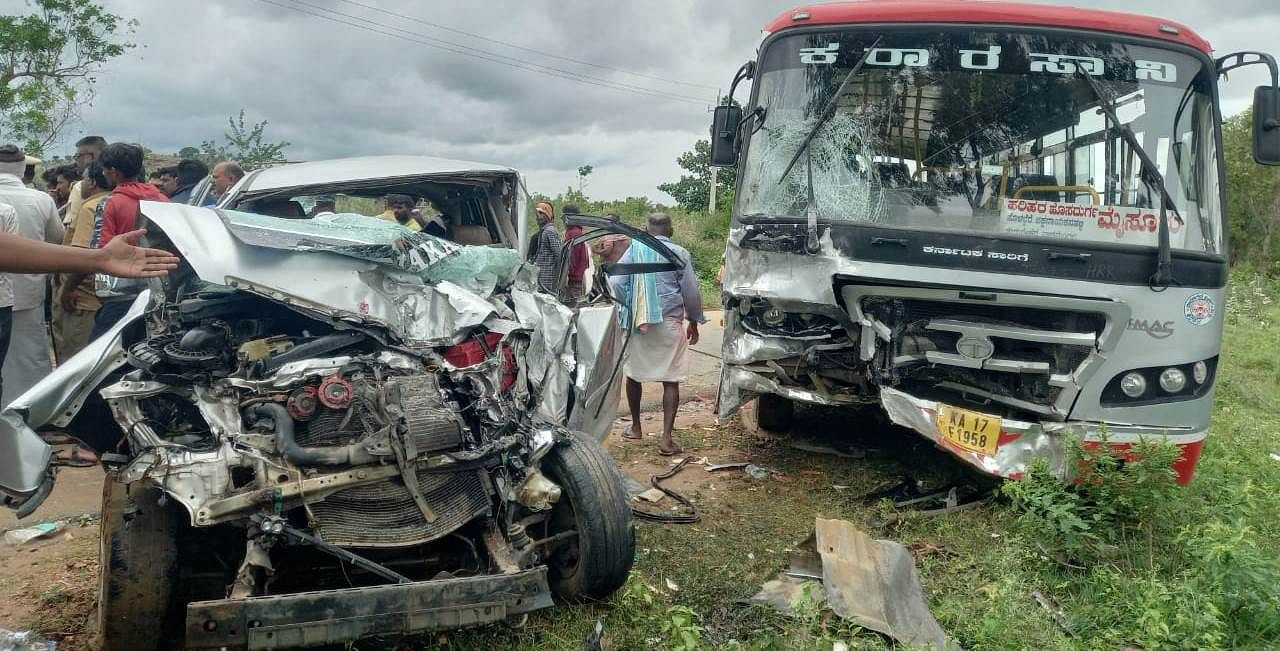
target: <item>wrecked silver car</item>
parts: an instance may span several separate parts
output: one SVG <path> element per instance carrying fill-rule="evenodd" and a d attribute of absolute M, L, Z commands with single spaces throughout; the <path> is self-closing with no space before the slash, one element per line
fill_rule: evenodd
<path fill-rule="evenodd" d="M 498 621 L 552 605 L 552 595 L 571 600 L 604 597 L 623 584 L 633 561 L 635 532 L 617 468 L 598 442 L 616 412 L 617 316 L 605 293 L 569 307 L 536 286 L 513 238 L 523 222 L 524 198 L 514 171 L 469 169 L 463 173 L 395 178 L 397 189 L 458 198 L 473 209 L 461 220 L 493 234 L 494 246 L 465 246 L 365 216 L 346 214 L 294 219 L 159 203 L 143 203 L 151 244 L 179 252 L 183 265 L 137 298 L 124 320 L 0 413 L 0 486 L 7 504 L 29 514 L 47 496 L 55 478 L 37 429 L 63 428 L 93 443 L 108 471 L 103 501 L 100 629 L 106 649 L 298 647 Z M 331 182 L 319 187 L 291 186 L 279 192 L 291 196 L 341 191 L 379 196 L 389 184 Z"/>
<path fill-rule="evenodd" d="M 1019 4 L 976 21 L 968 10 L 927 16 L 883 2 L 803 6 L 772 21 L 755 59 L 742 67 L 732 85 L 752 79 L 750 102 L 716 108 L 711 151 L 713 164 L 739 168 L 724 278 L 726 316 L 719 414 L 728 416 L 753 399 L 758 423 L 768 429 L 784 429 L 796 401 L 820 405 L 880 405 L 895 423 L 914 430 L 983 473 L 1018 478 L 1033 459 L 1044 459 L 1057 474 L 1068 475 L 1068 438 L 1125 453 L 1142 437 L 1171 442 L 1183 451 L 1175 466 L 1179 482 L 1189 482 L 1209 428 L 1227 279 L 1225 191 L 1216 77 L 1230 69 L 1261 62 L 1271 69 L 1272 84 L 1257 89 L 1255 110 L 1273 116 L 1279 92 L 1274 58 L 1255 52 L 1212 59 L 1209 45 L 1189 30 L 1152 18 L 1110 14 L 1108 26 L 1129 25 L 1124 36 L 1100 28 L 1056 29 L 1037 25 L 1062 20 L 1060 10 Z M 1264 117 L 1255 128 L 1255 160 L 1275 165 L 1278 136 Z"/>

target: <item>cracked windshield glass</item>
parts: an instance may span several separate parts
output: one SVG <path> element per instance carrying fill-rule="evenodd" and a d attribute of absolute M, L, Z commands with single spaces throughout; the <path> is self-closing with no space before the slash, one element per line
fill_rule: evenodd
<path fill-rule="evenodd" d="M 1142 173 L 1141 158 L 1120 133 L 1127 126 L 1161 173 L 1175 208 L 1168 213 L 1172 247 L 1221 254 L 1222 220 L 1210 72 L 1188 53 L 1116 42 L 1024 33 L 910 30 L 881 34 L 861 32 L 817 32 L 784 37 L 767 46 L 756 78 L 758 114 L 743 127 L 751 132 L 739 200 L 743 221 L 804 219 L 811 207 L 819 220 L 868 223 L 892 227 L 1156 247 L 1161 189 Z M 1101 107 L 1112 102 L 1119 124 L 1112 122 Z M 823 112 L 834 99 L 835 111 Z"/>

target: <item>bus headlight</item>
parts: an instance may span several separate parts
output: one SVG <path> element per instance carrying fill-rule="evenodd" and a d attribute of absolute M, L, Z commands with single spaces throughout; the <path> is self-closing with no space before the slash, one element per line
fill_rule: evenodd
<path fill-rule="evenodd" d="M 1186 387 L 1187 379 L 1186 375 L 1181 369 L 1171 367 L 1163 370 L 1159 376 L 1159 384 L 1162 390 L 1171 394 L 1180 392 Z"/>
<path fill-rule="evenodd" d="M 1199 385 L 1204 384 L 1208 376 L 1208 367 L 1205 361 L 1198 361 L 1193 365 L 1192 374 L 1194 381 Z"/>
<path fill-rule="evenodd" d="M 1122 377 L 1120 384 L 1121 389 L 1125 395 L 1131 398 L 1139 398 L 1146 392 L 1147 382 L 1144 376 L 1137 371 L 1128 373 Z"/>
<path fill-rule="evenodd" d="M 1100 406 L 1108 408 L 1153 405 L 1203 398 L 1211 392 L 1215 377 L 1217 357 L 1197 361 L 1165 366 L 1156 366 L 1126 370 L 1111 377 L 1104 388 L 1100 397 Z"/>

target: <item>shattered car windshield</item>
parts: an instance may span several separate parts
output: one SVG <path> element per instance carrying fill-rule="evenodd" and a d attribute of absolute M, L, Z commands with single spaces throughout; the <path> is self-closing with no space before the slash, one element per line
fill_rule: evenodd
<path fill-rule="evenodd" d="M 1118 42 L 1010 32 L 933 29 L 880 33 L 845 31 L 784 35 L 766 46 L 757 80 L 756 102 L 766 113 L 748 145 L 736 212 L 746 221 L 805 218 L 812 181 L 813 207 L 820 220 L 872 223 L 895 228 L 928 229 L 1156 246 L 1160 191 L 1144 180 L 1138 155 L 1119 134 L 1118 127 L 1128 125 L 1158 166 L 1176 206 L 1169 216 L 1172 247 L 1221 254 L 1222 224 L 1211 71 L 1192 56 L 1169 50 Z M 882 39 L 838 99 L 838 108 L 816 132 L 805 157 L 780 179 L 834 92 L 877 37 Z M 1092 75 L 1116 106 L 1121 126 L 1107 120 L 1085 75 Z"/>
<path fill-rule="evenodd" d="M 508 281 L 517 270 L 521 261 L 519 253 L 511 249 L 488 246 L 465 246 L 425 233 L 412 231 L 396 223 L 359 214 L 331 213 L 308 219 L 289 219 L 224 209 L 221 213 L 228 228 L 236 238 L 250 245 L 289 250 L 322 250 L 394 267 L 418 276 L 425 282 L 452 281 L 486 296 L 495 285 Z"/>

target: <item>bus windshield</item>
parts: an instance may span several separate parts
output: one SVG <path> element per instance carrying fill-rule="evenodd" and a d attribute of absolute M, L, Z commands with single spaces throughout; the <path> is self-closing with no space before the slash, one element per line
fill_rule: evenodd
<path fill-rule="evenodd" d="M 1119 133 L 1128 126 L 1162 175 L 1175 207 L 1168 214 L 1172 248 L 1222 254 L 1223 215 L 1219 189 L 1218 143 L 1212 92 L 1213 71 L 1195 57 L 1177 51 L 1103 39 L 1000 30 L 930 29 L 819 31 L 779 36 L 765 46 L 755 84 L 756 119 L 751 123 L 736 213 L 742 221 L 803 219 L 811 209 L 822 222 L 860 222 L 895 228 L 960 231 L 965 233 L 1156 246 L 1161 191 L 1143 174 L 1139 156 Z M 1100 108 L 1105 101 L 1115 104 L 1117 124 Z M 850 78 L 850 73 L 865 56 L 865 64 Z M 807 148 L 801 145 L 817 126 Z M 822 117 L 833 100 L 836 109 Z"/>

